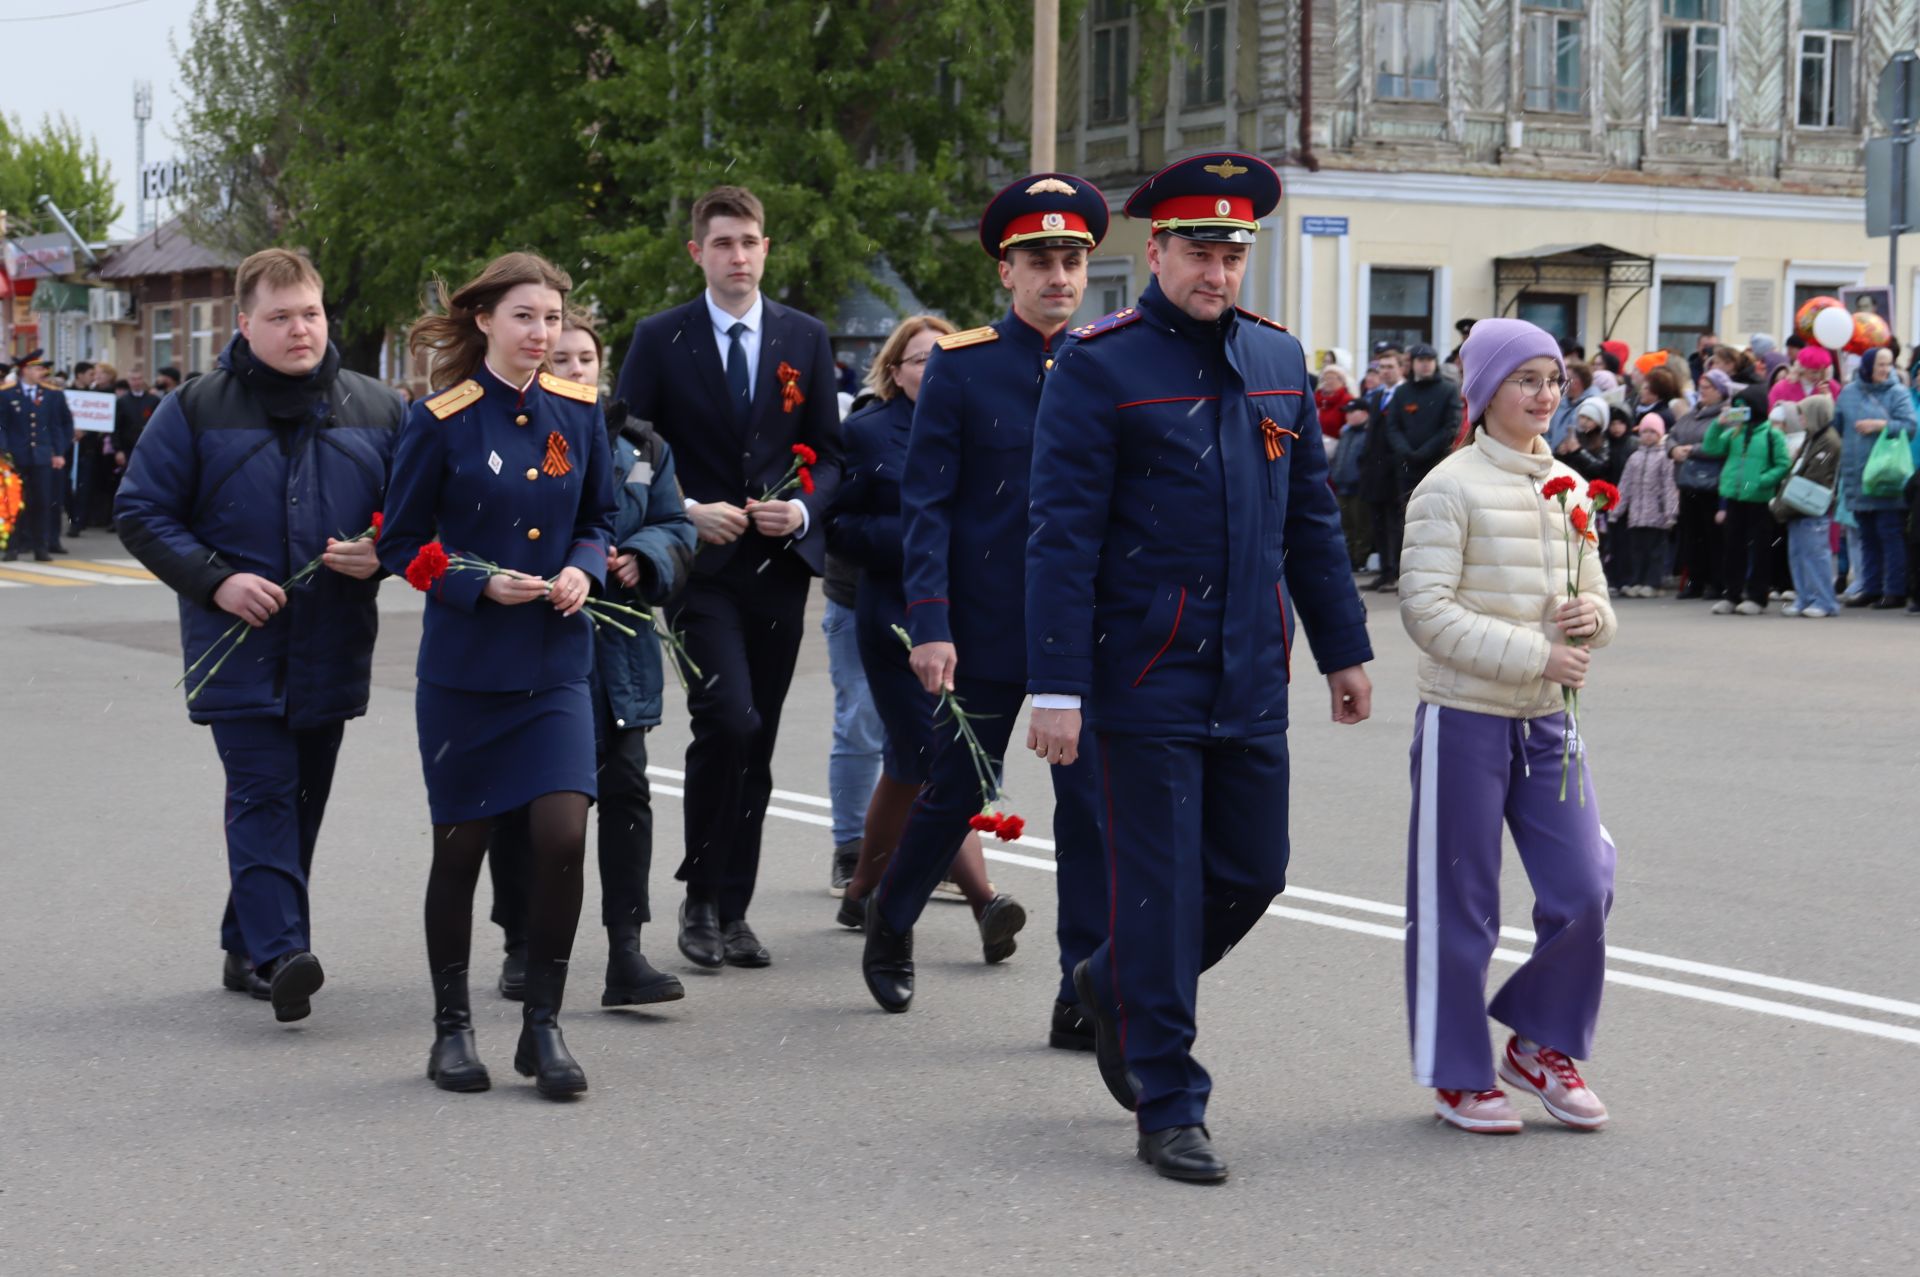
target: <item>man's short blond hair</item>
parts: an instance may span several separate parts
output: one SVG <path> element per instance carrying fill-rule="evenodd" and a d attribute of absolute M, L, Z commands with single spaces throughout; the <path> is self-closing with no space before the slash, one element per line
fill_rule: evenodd
<path fill-rule="evenodd" d="M 324 295 L 323 280 L 311 261 L 303 253 L 274 247 L 249 255 L 241 264 L 236 275 L 236 306 L 239 313 L 250 313 L 255 295 L 262 286 L 277 289 L 303 284 L 310 284 Z"/>

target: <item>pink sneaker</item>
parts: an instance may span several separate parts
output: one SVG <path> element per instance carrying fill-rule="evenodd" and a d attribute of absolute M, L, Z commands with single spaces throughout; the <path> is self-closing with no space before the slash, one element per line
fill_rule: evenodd
<path fill-rule="evenodd" d="M 1513 1134 L 1522 1131 L 1522 1121 L 1501 1090 L 1491 1089 L 1475 1093 L 1436 1089 L 1435 1114 L 1440 1120 L 1466 1131 L 1483 1134 Z"/>
<path fill-rule="evenodd" d="M 1531 1052 L 1520 1049 L 1517 1035 L 1512 1035 L 1497 1068 L 1500 1077 L 1517 1088 L 1535 1094 L 1554 1118 L 1571 1127 L 1582 1130 L 1598 1130 L 1608 1122 L 1608 1113 L 1604 1105 L 1583 1080 L 1572 1060 L 1562 1052 L 1544 1047 Z"/>

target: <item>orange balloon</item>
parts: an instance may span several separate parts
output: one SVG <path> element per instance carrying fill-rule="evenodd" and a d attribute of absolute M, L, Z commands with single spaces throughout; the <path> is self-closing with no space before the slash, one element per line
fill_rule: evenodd
<path fill-rule="evenodd" d="M 1859 354 L 1888 345 L 1891 336 L 1889 327 L 1881 316 L 1868 312 L 1856 312 L 1854 316 L 1854 335 L 1844 348 L 1849 352 Z"/>
<path fill-rule="evenodd" d="M 1814 342 L 1814 338 L 1812 325 L 1814 316 L 1824 309 L 1841 305 L 1837 298 L 1823 296 L 1811 299 L 1802 305 L 1796 313 L 1795 324 L 1797 334 L 1805 341 Z"/>

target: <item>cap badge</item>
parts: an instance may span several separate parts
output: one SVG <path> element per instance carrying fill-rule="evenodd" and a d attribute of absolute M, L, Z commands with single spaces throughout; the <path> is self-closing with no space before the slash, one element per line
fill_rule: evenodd
<path fill-rule="evenodd" d="M 1231 210 L 1231 206 L 1229 201 L 1225 199 L 1221 199 L 1216 202 L 1216 214 L 1223 217 L 1229 216 Z"/>
<path fill-rule="evenodd" d="M 1076 189 L 1068 183 L 1057 178 L 1048 177 L 1037 180 L 1027 187 L 1025 193 L 1030 196 L 1049 193 L 1071 196 L 1077 194 Z"/>
<path fill-rule="evenodd" d="M 1229 180 L 1234 177 L 1250 171 L 1247 167 L 1235 164 L 1232 160 L 1224 160 L 1220 163 L 1204 166 L 1203 171 L 1215 174 L 1224 180 Z"/>
<path fill-rule="evenodd" d="M 1063 214 L 1056 212 L 1044 213 L 1042 219 L 1042 229 L 1048 231 L 1060 231 L 1065 229 L 1065 218 Z"/>

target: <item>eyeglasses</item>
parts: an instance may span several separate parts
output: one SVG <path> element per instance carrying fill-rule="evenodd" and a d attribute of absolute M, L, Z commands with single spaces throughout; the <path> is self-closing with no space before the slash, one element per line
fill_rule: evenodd
<path fill-rule="evenodd" d="M 900 359 L 898 367 L 923 367 L 928 361 L 930 357 L 930 351 Z"/>
<path fill-rule="evenodd" d="M 1533 375 L 1508 378 L 1505 383 L 1520 388 L 1525 398 L 1536 398 L 1547 392 L 1557 395 L 1563 392 L 1567 384 L 1566 378 L 1559 376 L 1543 378 Z"/>

